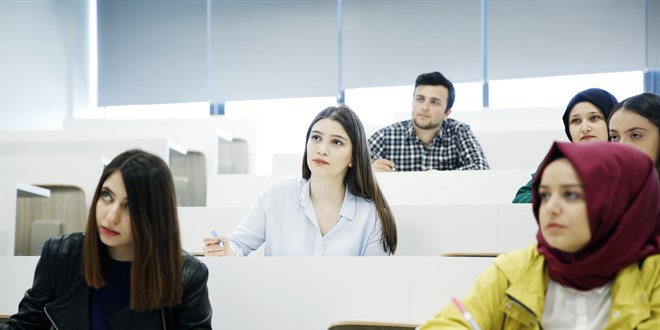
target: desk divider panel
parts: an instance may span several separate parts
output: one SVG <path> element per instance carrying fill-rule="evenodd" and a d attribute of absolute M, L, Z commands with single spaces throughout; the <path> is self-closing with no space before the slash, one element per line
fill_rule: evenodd
<path fill-rule="evenodd" d="M 518 189 L 528 181 L 532 170 L 517 170 L 457 171 L 441 171 L 376 173 L 376 179 L 390 206 L 397 205 L 427 205 L 450 204 L 496 204 L 511 203 Z M 233 174 L 209 176 L 208 180 L 207 206 L 217 207 L 222 206 L 250 206 L 256 200 L 257 194 L 269 185 L 273 179 L 280 176 L 264 176 Z"/>
<path fill-rule="evenodd" d="M 421 324 L 432 317 L 449 302 L 452 296 L 462 297 L 474 283 L 479 274 L 492 263 L 493 258 L 469 257 L 280 257 L 258 258 L 212 258 L 200 257 L 209 269 L 208 290 L 213 312 L 212 327 L 222 329 L 325 329 L 332 323 L 348 320 L 409 323 Z M 38 257 L 26 257 L 0 256 L 0 315 L 10 315 L 15 313 L 25 291 L 30 287 Z"/>
<path fill-rule="evenodd" d="M 94 192 L 96 186 L 103 170 L 104 158 L 103 154 L 81 154 L 13 155 L 7 155 L 3 154 L 0 158 L 2 195 L 0 202 L 0 256 L 14 255 L 17 213 L 16 181 L 20 181 L 31 185 L 68 186 L 76 187 L 83 191 L 84 199 L 84 214 L 88 212 Z"/>

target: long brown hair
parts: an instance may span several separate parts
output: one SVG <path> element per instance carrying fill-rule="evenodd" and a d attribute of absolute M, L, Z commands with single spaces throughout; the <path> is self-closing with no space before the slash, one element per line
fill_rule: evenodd
<path fill-rule="evenodd" d="M 127 194 L 133 238 L 134 249 L 130 280 L 131 293 L 130 300 L 130 308 L 139 311 L 151 310 L 180 304 L 183 296 L 182 271 L 183 266 L 174 183 L 170 170 L 162 159 L 144 151 L 134 149 L 125 152 L 117 156 L 105 167 L 98 184 L 91 204 L 84 241 L 82 274 L 89 286 L 98 289 L 106 284 L 106 279 L 109 274 L 111 259 L 106 245 L 101 242 L 98 231 L 96 215 L 96 206 L 101 194 L 103 184 L 112 173 L 119 172 L 122 176 Z"/>
<path fill-rule="evenodd" d="M 344 183 L 352 194 L 374 202 L 377 211 L 381 222 L 382 228 L 381 242 L 384 250 L 394 255 L 397 244 L 397 232 L 395 220 L 390 208 L 377 183 L 371 167 L 370 154 L 363 125 L 357 115 L 347 105 L 340 105 L 326 108 L 318 114 L 309 126 L 306 137 L 305 150 L 302 163 L 302 177 L 308 180 L 311 176 L 311 171 L 307 163 L 307 144 L 309 140 L 311 130 L 315 123 L 322 119 L 329 119 L 340 123 L 348 134 L 353 147 L 352 152 L 353 166 L 349 167 L 344 179 Z"/>

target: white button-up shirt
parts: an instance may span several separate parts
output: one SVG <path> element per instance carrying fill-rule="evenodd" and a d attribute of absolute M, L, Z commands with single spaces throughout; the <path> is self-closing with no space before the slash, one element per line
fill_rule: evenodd
<path fill-rule="evenodd" d="M 339 214 L 338 222 L 325 236 L 321 235 L 314 207 L 311 201 L 309 181 L 301 178 L 274 179 L 273 183 L 259 194 L 257 199 L 239 225 L 229 236 L 232 249 L 237 256 L 247 255 L 265 243 L 265 256 L 347 256 L 387 255 L 381 243 L 381 223 L 374 203 L 353 195 L 347 188 Z"/>

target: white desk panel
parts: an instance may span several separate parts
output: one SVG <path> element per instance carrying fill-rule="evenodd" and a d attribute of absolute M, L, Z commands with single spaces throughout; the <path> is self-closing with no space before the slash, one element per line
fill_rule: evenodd
<path fill-rule="evenodd" d="M 203 258 L 210 270 L 209 288 L 214 314 L 214 329 L 326 329 L 332 323 L 342 320 L 365 319 L 397 322 L 407 321 L 410 303 L 410 258 L 386 257 L 272 257 L 268 258 Z"/>
<path fill-rule="evenodd" d="M 220 174 L 207 177 L 207 196 L 206 207 L 249 207 L 256 201 L 258 193 L 268 186 L 275 177 L 273 176 L 264 176 L 248 174 Z"/>
<path fill-rule="evenodd" d="M 0 256 L 0 315 L 11 315 L 17 312 L 19 304 L 25 293 L 32 285 L 35 270 L 39 257 L 35 256 Z"/>
<path fill-rule="evenodd" d="M 422 206 L 392 206 L 392 211 L 397 221 L 398 241 L 397 256 L 435 256 L 446 253 L 495 253 L 497 249 L 497 237 L 494 233 L 498 232 L 497 205 L 426 205 Z"/>
<path fill-rule="evenodd" d="M 510 203 L 519 187 L 526 182 L 525 179 L 529 176 L 530 170 L 485 170 L 481 171 L 437 171 L 415 172 L 381 172 L 376 174 L 379 185 L 390 205 L 423 205 L 476 204 L 495 204 Z"/>
<path fill-rule="evenodd" d="M 410 296 L 411 303 L 410 308 L 410 318 L 408 322 L 418 324 L 422 324 L 434 316 L 447 305 L 451 303 L 451 297 L 462 298 L 475 283 L 478 276 L 492 264 L 494 258 L 488 257 L 412 257 Z"/>
<path fill-rule="evenodd" d="M 430 318 L 449 302 L 451 297 L 464 295 L 481 272 L 492 263 L 492 258 L 466 257 L 272 257 L 268 258 L 200 258 L 209 268 L 209 297 L 213 310 L 213 327 L 221 329 L 326 329 L 330 324 L 340 321 L 355 320 L 409 323 L 421 323 Z M 11 315 L 17 311 L 19 303 L 27 289 L 31 287 L 33 275 L 38 257 L 13 257 L 1 256 L 0 261 L 0 315 Z"/>
<path fill-rule="evenodd" d="M 528 181 L 531 170 L 516 170 L 460 171 L 440 171 L 376 173 L 376 178 L 390 206 L 401 205 L 475 204 L 495 204 L 510 203 L 518 189 Z M 280 176 L 262 176 L 239 174 L 223 174 L 209 177 L 207 183 L 207 206 L 217 207 L 228 206 L 250 206 L 256 199 L 258 193 L 269 185 L 273 179 Z"/>
<path fill-rule="evenodd" d="M 41 154 L 60 155 L 64 154 L 93 153 L 103 154 L 106 158 L 111 159 L 123 152 L 130 149 L 138 148 L 153 153 L 162 158 L 168 165 L 170 152 L 187 153 L 187 149 L 176 143 L 166 139 L 123 139 L 111 140 L 79 137 L 78 139 L 70 139 L 56 138 L 54 134 L 52 139 L 21 141 L 9 141 L 3 140 L 0 144 L 2 155 L 22 155 Z"/>
<path fill-rule="evenodd" d="M 538 226 L 532 211 L 532 204 L 503 204 L 498 206 L 498 244 L 497 251 L 503 253 L 522 248 L 532 243 L 536 242 L 536 235 L 538 231 Z"/>
<path fill-rule="evenodd" d="M 64 131 L 70 134 L 102 134 L 108 138 L 166 138 L 171 139 L 186 146 L 188 150 L 200 152 L 205 155 L 207 175 L 217 174 L 218 165 L 218 138 L 230 136 L 235 139 L 241 139 L 247 141 L 249 173 L 256 173 L 256 152 L 257 130 L 256 119 L 234 118 L 229 118 L 222 116 L 214 116 L 210 118 L 192 119 L 158 119 L 157 118 L 130 120 L 79 119 L 65 119 L 63 123 Z M 224 133 L 219 135 L 219 131 Z"/>
<path fill-rule="evenodd" d="M 476 131 L 474 133 L 482 148 L 489 163 L 491 169 L 497 170 L 506 169 L 536 169 L 547 153 L 554 141 L 568 141 L 564 129 L 539 130 L 513 131 L 488 131 L 484 132 Z M 521 183 L 521 186 L 529 180 L 531 172 L 526 176 L 527 180 Z"/>

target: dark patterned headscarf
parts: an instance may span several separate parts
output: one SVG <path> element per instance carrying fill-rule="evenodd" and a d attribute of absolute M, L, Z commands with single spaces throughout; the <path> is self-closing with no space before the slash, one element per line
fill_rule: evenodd
<path fill-rule="evenodd" d="M 606 122 L 614 106 L 617 102 L 617 99 L 610 93 L 602 89 L 596 88 L 591 88 L 580 92 L 573 97 L 568 104 L 562 118 L 564 124 L 566 135 L 571 142 L 572 140 L 569 129 L 569 117 L 571 111 L 575 105 L 581 102 L 589 102 L 596 106 L 602 113 Z"/>

